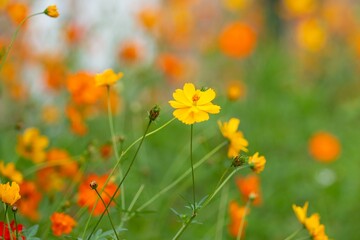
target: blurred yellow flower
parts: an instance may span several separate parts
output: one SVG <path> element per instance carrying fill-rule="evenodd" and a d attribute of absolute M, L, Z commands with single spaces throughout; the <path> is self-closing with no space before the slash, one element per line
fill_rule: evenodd
<path fill-rule="evenodd" d="M 55 5 L 50 5 L 52 6 L 48 6 L 44 11 L 45 14 L 51 17 L 56 18 L 59 16 L 58 9 L 57 11 L 57 6 Z"/>
<path fill-rule="evenodd" d="M 317 52 L 323 49 L 326 43 L 327 37 L 327 35 L 324 27 L 319 20 L 315 19 L 308 19 L 303 21 L 302 21 L 297 28 L 297 40 L 299 45 L 305 49 L 312 52 Z"/>
<path fill-rule="evenodd" d="M 240 123 L 240 119 L 232 118 L 227 122 L 222 123 L 221 121 L 217 121 L 221 132 L 224 137 L 230 140 L 230 145 L 228 151 L 228 157 L 232 158 L 238 155 L 239 155 L 240 151 L 248 152 L 247 151 L 249 150 L 246 148 L 248 145 L 248 141 L 243 137 L 243 133 L 237 130 Z"/>
<path fill-rule="evenodd" d="M 177 89 L 173 94 L 174 100 L 169 101 L 169 104 L 176 110 L 172 113 L 177 119 L 186 124 L 193 124 L 193 123 L 205 121 L 209 119 L 209 114 L 216 114 L 220 112 L 220 106 L 214 105 L 211 101 L 215 98 L 216 94 L 214 90 L 210 88 L 204 91 L 196 89 L 193 83 L 185 83 L 183 89 Z"/>
<path fill-rule="evenodd" d="M 237 80 L 233 81 L 232 81 L 227 84 L 227 97 L 230 101 L 234 101 L 239 99 L 240 98 L 244 97 L 246 93 L 246 88 L 245 84 L 241 81 Z"/>
<path fill-rule="evenodd" d="M 95 78 L 96 86 L 101 86 L 112 85 L 122 78 L 124 73 L 120 72 L 116 74 L 112 69 L 106 69 L 105 71 L 99 74 L 96 74 Z"/>
<path fill-rule="evenodd" d="M 316 1 L 314 0 L 283 0 L 283 4 L 287 13 L 291 16 L 297 17 L 298 16 L 302 16 L 313 12 L 316 8 Z"/>
<path fill-rule="evenodd" d="M 259 156 L 259 154 L 257 151 L 254 155 L 249 157 L 248 163 L 252 169 L 255 173 L 259 173 L 263 171 L 265 167 L 266 161 L 265 157 L 263 156 Z"/>
<path fill-rule="evenodd" d="M 48 138 L 45 136 L 40 135 L 40 133 L 38 129 L 34 128 L 29 128 L 25 130 L 24 134 L 18 137 L 18 141 L 16 149 L 19 155 L 31 160 L 36 163 L 38 163 L 44 161 L 46 156 L 45 149 L 49 144 Z"/>
<path fill-rule="evenodd" d="M 0 171 L 1 175 L 6 177 L 13 181 L 17 182 L 18 184 L 22 183 L 23 179 L 23 178 L 22 174 L 18 171 L 16 170 L 15 165 L 15 164 L 11 162 L 6 165 L 5 164 L 2 160 L 0 163 Z"/>
<path fill-rule="evenodd" d="M 294 212 L 298 219 L 300 223 L 305 224 L 305 221 L 307 217 L 308 202 L 306 202 L 303 207 L 297 206 L 294 204 L 292 206 Z"/>
<path fill-rule="evenodd" d="M 230 11 L 234 11 L 241 10 L 245 9 L 249 3 L 249 1 L 247 0 L 223 0 L 223 4 L 226 9 Z"/>
<path fill-rule="evenodd" d="M 13 182 L 12 181 L 11 186 L 8 181 L 6 184 L 0 184 L 0 194 L 1 200 L 5 203 L 12 205 L 18 200 L 22 197 L 20 195 L 19 193 L 20 189 L 19 185 L 15 182 Z"/>

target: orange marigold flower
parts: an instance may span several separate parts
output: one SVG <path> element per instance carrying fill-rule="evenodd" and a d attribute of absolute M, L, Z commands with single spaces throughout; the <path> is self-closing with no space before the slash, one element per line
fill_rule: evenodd
<path fill-rule="evenodd" d="M 300 207 L 294 204 L 292 206 L 294 212 L 298 219 L 301 224 L 305 224 L 305 221 L 307 217 L 308 202 L 306 202 L 303 207 Z"/>
<path fill-rule="evenodd" d="M 246 88 L 245 84 L 241 81 L 232 81 L 228 83 L 227 88 L 227 97 L 230 101 L 234 101 L 239 99 L 240 98 L 244 97 L 246 93 Z"/>
<path fill-rule="evenodd" d="M 58 9 L 57 11 L 57 6 L 55 5 L 50 5 L 52 6 L 48 6 L 44 11 L 45 14 L 51 17 L 56 18 L 59 16 Z"/>
<path fill-rule="evenodd" d="M 234 237 L 237 237 L 241 223 L 242 222 L 244 217 L 249 213 L 244 206 L 239 206 L 236 201 L 231 201 L 229 207 L 230 220 L 229 229 L 230 235 Z M 244 220 L 245 221 L 244 225 L 244 229 L 246 225 L 246 221 Z M 244 230 L 242 233 L 243 236 L 244 232 Z"/>
<path fill-rule="evenodd" d="M 166 76 L 167 77 L 176 81 L 177 81 L 181 80 L 184 75 L 185 69 L 184 63 L 183 62 L 180 58 L 173 54 L 167 53 L 163 53 L 158 56 L 156 61 L 157 65 L 157 66 Z"/>
<path fill-rule="evenodd" d="M 38 187 L 32 182 L 23 182 L 20 186 L 20 192 L 21 198 L 17 203 L 20 213 L 34 221 L 38 220 L 39 216 L 38 207 L 42 197 L 41 193 L 38 191 Z"/>
<path fill-rule="evenodd" d="M 240 192 L 244 198 L 245 202 L 249 200 L 251 194 L 255 194 L 256 198 L 253 202 L 254 205 L 260 205 L 262 201 L 260 186 L 260 179 L 259 179 L 258 175 L 251 174 L 246 177 L 240 177 L 236 179 L 236 184 Z"/>
<path fill-rule="evenodd" d="M 247 152 L 248 141 L 243 137 L 243 133 L 241 131 L 237 131 L 238 127 L 240 123 L 240 119 L 232 118 L 227 122 L 222 123 L 221 121 L 218 121 L 218 123 L 220 130 L 222 134 L 225 138 L 229 139 L 230 143 L 230 145 L 228 151 L 228 157 L 232 158 L 238 156 L 241 150 L 242 151 Z"/>
<path fill-rule="evenodd" d="M 195 86 L 191 83 L 186 83 L 182 89 L 177 89 L 173 94 L 174 100 L 169 101 L 169 104 L 176 110 L 172 113 L 177 119 L 186 124 L 193 124 L 193 123 L 205 121 L 209 119 L 209 114 L 216 114 L 220 112 L 220 106 L 215 105 L 211 102 L 215 97 L 216 95 L 214 90 L 210 88 L 204 91 L 195 89 Z"/>
<path fill-rule="evenodd" d="M 335 160 L 339 157 L 341 150 L 341 146 L 339 140 L 333 135 L 327 132 L 316 132 L 311 138 L 309 142 L 308 148 L 310 153 L 313 158 L 321 162 L 330 162 Z"/>
<path fill-rule="evenodd" d="M 95 80 L 94 76 L 86 72 L 79 72 L 77 73 L 69 76 L 67 80 L 67 88 L 71 95 L 72 101 L 78 105 L 92 105 L 98 101 L 101 96 L 102 96 L 103 92 L 100 88 L 96 87 Z"/>
<path fill-rule="evenodd" d="M 233 22 L 227 25 L 223 30 L 220 35 L 219 42 L 221 51 L 226 55 L 232 57 L 238 58 L 245 57 L 251 54 L 255 47 L 256 41 L 256 35 L 254 31 L 250 26 L 245 23 L 239 21 L 237 22 Z"/>
<path fill-rule="evenodd" d="M 128 63 L 134 63 L 140 60 L 142 56 L 142 50 L 139 44 L 135 41 L 127 41 L 123 43 L 122 43 L 119 50 L 119 58 L 123 60 Z"/>
<path fill-rule="evenodd" d="M 27 128 L 24 133 L 18 137 L 18 141 L 16 149 L 19 155 L 26 158 L 31 160 L 36 163 L 38 163 L 44 161 L 46 156 L 45 149 L 49 144 L 48 138 L 45 136 L 40 135 L 40 133 L 38 129 L 34 128 Z"/>
<path fill-rule="evenodd" d="M 101 74 L 96 74 L 95 78 L 96 86 L 107 86 L 115 84 L 115 83 L 123 77 L 123 73 L 121 72 L 120 72 L 116 74 L 112 69 L 107 69 L 100 73 Z"/>
<path fill-rule="evenodd" d="M 266 161 L 265 157 L 263 156 L 259 156 L 259 154 L 257 151 L 254 155 L 249 157 L 248 163 L 253 171 L 256 173 L 259 173 L 263 171 L 265 167 Z"/>
<path fill-rule="evenodd" d="M 83 207 L 87 207 L 89 212 L 91 212 L 93 207 L 96 202 L 98 197 L 95 191 L 89 187 L 91 182 L 94 181 L 98 184 L 98 189 L 102 189 L 108 177 L 107 173 L 106 175 L 98 176 L 94 174 L 90 174 L 82 183 L 79 188 L 79 193 L 78 204 Z M 111 196 L 115 193 L 117 187 L 114 183 L 110 181 L 105 187 L 103 193 L 102 191 L 101 196 L 107 205 L 110 201 Z M 105 208 L 101 201 L 99 199 L 93 213 L 95 215 L 100 215 L 105 209 Z M 113 202 L 110 204 L 112 205 L 115 203 Z"/>
<path fill-rule="evenodd" d="M 15 182 L 12 182 L 10 186 L 9 182 L 8 181 L 6 184 L 0 184 L 0 196 L 2 201 L 7 204 L 12 205 L 21 198 L 20 193 L 19 195 L 20 189 L 19 185 Z"/>
<path fill-rule="evenodd" d="M 7 12 L 9 15 L 12 21 L 16 24 L 20 24 L 28 15 L 28 7 L 26 4 L 18 2 L 14 2 L 16 3 L 11 3 L 7 5 Z"/>
<path fill-rule="evenodd" d="M 11 162 L 6 165 L 5 164 L 2 160 L 0 163 L 0 171 L 1 175 L 8 178 L 13 181 L 17 182 L 19 184 L 23 181 L 23 177 L 21 173 L 22 172 L 17 171 L 15 167 L 15 164 Z"/>
<path fill-rule="evenodd" d="M 72 232 L 73 227 L 77 224 L 75 220 L 70 216 L 64 213 L 62 213 L 54 212 L 50 218 L 50 219 L 52 223 L 51 229 L 52 229 L 54 235 L 56 236 L 60 236 L 64 234 L 68 234 Z"/>

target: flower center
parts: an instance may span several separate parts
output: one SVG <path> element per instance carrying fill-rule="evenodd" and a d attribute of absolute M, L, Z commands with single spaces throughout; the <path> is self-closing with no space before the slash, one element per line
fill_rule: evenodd
<path fill-rule="evenodd" d="M 192 98 L 193 104 L 196 104 L 197 102 L 200 98 L 197 94 L 194 94 Z"/>

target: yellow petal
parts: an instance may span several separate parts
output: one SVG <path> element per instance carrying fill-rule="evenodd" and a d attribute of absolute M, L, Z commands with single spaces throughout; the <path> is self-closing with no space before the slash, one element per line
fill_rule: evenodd
<path fill-rule="evenodd" d="M 188 100 L 192 103 L 193 102 L 192 99 L 196 91 L 195 88 L 194 84 L 190 83 L 185 83 L 183 89 L 184 94 Z"/>
<path fill-rule="evenodd" d="M 199 105 L 203 105 L 211 102 L 216 96 L 216 94 L 214 90 L 210 88 L 211 89 L 205 90 L 207 91 L 202 92 L 201 96 L 197 104 Z"/>

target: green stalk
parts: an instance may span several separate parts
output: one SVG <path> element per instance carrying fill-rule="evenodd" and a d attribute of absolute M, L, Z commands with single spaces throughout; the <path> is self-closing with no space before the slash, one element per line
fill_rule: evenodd
<path fill-rule="evenodd" d="M 298 233 L 304 229 L 302 226 L 301 228 L 297 230 L 290 235 L 283 240 L 290 240 L 294 238 Z"/>
<path fill-rule="evenodd" d="M 225 219 L 225 215 L 226 211 L 225 210 L 228 198 L 228 195 L 229 185 L 226 185 L 222 191 L 221 192 L 220 202 L 219 207 L 218 216 L 218 220 L 216 225 L 215 240 L 219 240 L 222 239 L 223 232 Z"/>
<path fill-rule="evenodd" d="M 190 145 L 190 159 L 191 165 L 192 179 L 192 183 L 193 199 L 193 215 L 196 215 L 196 211 L 197 205 L 196 207 L 195 190 L 195 179 L 194 174 L 193 159 L 192 154 L 193 132 L 193 124 L 191 124 L 191 128 Z"/>
<path fill-rule="evenodd" d="M 152 122 L 151 119 L 148 124 L 144 134 L 137 149 L 133 158 L 129 166 L 117 188 L 114 193 L 110 199 L 109 203 L 106 205 L 105 209 L 94 227 L 92 231 L 87 239 L 89 240 L 95 231 L 97 227 L 101 221 L 104 215 L 104 214 L 112 202 L 115 196 L 122 185 L 124 181 L 128 175 L 139 151 L 146 136 L 146 132 L 147 133 Z"/>
<path fill-rule="evenodd" d="M 13 211 L 14 216 L 15 228 L 16 239 L 19 239 L 18 235 L 17 226 L 18 228 L 16 216 L 16 211 Z"/>
<path fill-rule="evenodd" d="M 40 12 L 28 16 L 21 21 L 12 37 L 11 41 L 9 45 L 5 51 L 4 55 L 1 60 L 0 65 L 0 71 L 1 71 L 9 54 L 10 50 L 11 50 L 14 43 L 20 30 L 22 26 L 28 19 L 37 15 L 44 14 L 44 12 Z"/>
<path fill-rule="evenodd" d="M 107 208 L 106 211 L 109 218 L 109 220 L 115 234 L 116 238 L 117 239 L 119 240 L 119 238 L 117 234 L 117 232 L 112 221 L 110 214 Z M 94 189 L 98 196 L 101 200 L 104 206 L 105 208 L 106 206 L 106 204 L 103 199 L 99 193 L 96 188 Z"/>

